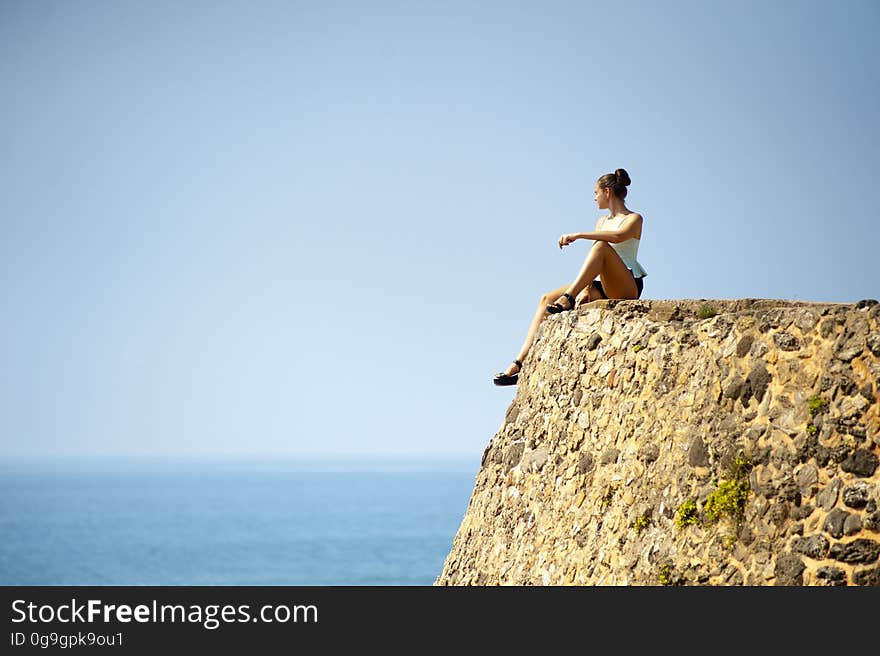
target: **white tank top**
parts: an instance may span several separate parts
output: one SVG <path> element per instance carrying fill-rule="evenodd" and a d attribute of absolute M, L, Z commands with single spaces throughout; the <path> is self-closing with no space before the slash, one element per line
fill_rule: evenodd
<path fill-rule="evenodd" d="M 640 239 L 635 238 L 631 238 L 619 243 L 613 243 L 609 242 L 629 269 L 631 269 L 635 278 L 643 277 L 647 275 L 646 271 L 637 260 L 637 256 Z M 625 216 L 621 216 L 615 218 L 603 217 L 602 230 L 611 230 L 619 228 Z"/>

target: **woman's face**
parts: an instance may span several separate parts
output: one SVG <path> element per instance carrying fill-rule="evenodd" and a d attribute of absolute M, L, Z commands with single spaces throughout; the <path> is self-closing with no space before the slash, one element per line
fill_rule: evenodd
<path fill-rule="evenodd" d="M 609 205 L 609 199 L 611 191 L 609 188 L 600 187 L 597 182 L 594 188 L 594 199 L 599 209 L 608 209 Z"/>

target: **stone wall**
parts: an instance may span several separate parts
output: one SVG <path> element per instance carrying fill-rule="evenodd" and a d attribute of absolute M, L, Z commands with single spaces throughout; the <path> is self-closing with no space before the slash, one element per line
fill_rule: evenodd
<path fill-rule="evenodd" d="M 873 300 L 849 304 L 759 299 L 697 300 L 672 301 L 616 300 L 594 302 L 578 310 L 548 317 L 543 323 L 503 423 L 486 448 L 469 505 L 435 585 L 880 585 L 880 395 L 880 306 Z"/>

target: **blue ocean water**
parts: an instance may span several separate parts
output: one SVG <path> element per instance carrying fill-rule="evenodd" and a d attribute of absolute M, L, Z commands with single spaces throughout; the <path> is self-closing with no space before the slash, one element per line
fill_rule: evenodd
<path fill-rule="evenodd" d="M 0 585 L 392 585 L 431 585 L 439 574 L 469 501 L 480 461 L 474 460 L 235 460 L 137 459 L 0 461 Z"/>

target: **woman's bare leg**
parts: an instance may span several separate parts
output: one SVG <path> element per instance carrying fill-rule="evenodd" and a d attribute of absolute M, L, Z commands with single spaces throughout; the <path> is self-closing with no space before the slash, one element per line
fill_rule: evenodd
<path fill-rule="evenodd" d="M 545 308 L 566 290 L 567 286 L 563 286 L 544 294 L 540 298 L 537 307 L 521 349 L 515 359 L 523 363 L 532 345 L 539 326 L 548 315 Z M 512 363 L 503 373 L 510 375 L 519 372 L 516 363 Z"/>
<path fill-rule="evenodd" d="M 591 249 L 575 281 L 571 284 L 543 294 L 540 299 L 522 347 L 516 359 L 523 363 L 531 347 L 539 326 L 548 315 L 545 307 L 555 301 L 560 303 L 566 308 L 569 302 L 567 298 L 562 297 L 562 293 L 568 293 L 575 298 L 577 305 L 602 298 L 591 286 L 592 281 L 599 275 L 608 298 L 629 298 L 634 299 L 638 297 L 638 291 L 632 274 L 608 242 L 597 241 Z M 503 373 L 511 375 L 518 372 L 518 367 L 514 362 Z"/>
<path fill-rule="evenodd" d="M 587 256 L 582 267 L 573 283 L 563 290 L 573 297 L 577 297 L 583 289 L 589 285 L 598 275 L 601 279 L 603 287 L 608 298 L 627 299 L 634 299 L 638 297 L 638 291 L 632 274 L 609 243 L 602 241 L 596 241 Z M 567 308 L 570 301 L 560 293 L 556 300 L 562 307 Z"/>
<path fill-rule="evenodd" d="M 576 298 L 575 307 L 578 308 L 591 302 L 603 298 L 603 297 L 598 291 L 591 281 L 578 295 Z"/>

